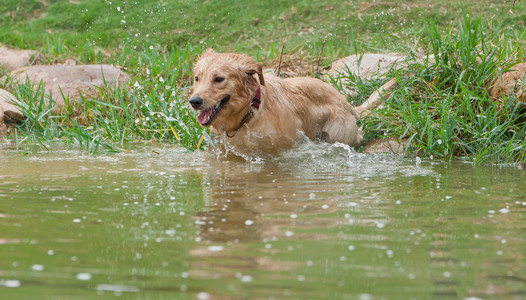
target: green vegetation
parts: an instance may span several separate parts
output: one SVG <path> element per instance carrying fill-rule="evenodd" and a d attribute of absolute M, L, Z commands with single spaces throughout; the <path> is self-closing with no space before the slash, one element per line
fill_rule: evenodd
<path fill-rule="evenodd" d="M 268 67 L 276 63 L 282 42 L 286 39 L 285 60 L 301 59 L 308 67 L 317 64 L 320 53 L 322 65 L 327 66 L 337 58 L 356 53 L 390 51 L 406 53 L 411 57 L 434 55 L 438 59 L 424 63 L 416 59 L 408 61 L 408 70 L 392 72 L 385 77 L 365 82 L 351 77 L 360 95 L 349 100 L 358 104 L 390 77 L 396 76 L 400 84 L 386 106 L 362 121 L 370 139 L 380 136 L 407 138 L 412 146 L 409 150 L 419 154 L 450 158 L 454 155 L 467 155 L 477 162 L 492 161 L 524 161 L 525 145 L 524 113 L 515 99 L 505 99 L 502 103 L 491 100 L 485 88 L 487 81 L 524 59 L 524 39 L 526 20 L 526 1 L 519 1 L 513 6 L 511 1 L 480 1 L 467 12 L 458 1 L 446 4 L 436 0 L 387 2 L 339 1 L 207 1 L 185 0 L 127 1 L 8 0 L 0 9 L 0 42 L 15 47 L 42 51 L 44 63 L 54 63 L 73 58 L 79 63 L 109 63 L 122 66 L 133 76 L 132 85 L 123 89 L 101 89 L 97 99 L 83 99 L 78 103 L 66 106 L 62 114 L 56 115 L 46 103 L 42 90 L 33 91 L 29 83 L 15 84 L 9 81 L 4 87 L 25 101 L 23 109 L 28 121 L 6 138 L 18 146 L 28 142 L 45 144 L 56 139 L 74 141 L 92 153 L 105 149 L 114 151 L 127 141 L 136 140 L 178 142 L 189 149 L 197 149 L 201 137 L 209 137 L 196 122 L 194 115 L 183 103 L 188 93 L 191 63 L 206 47 L 249 54 Z"/>
<path fill-rule="evenodd" d="M 409 69 L 388 73 L 387 78 L 396 77 L 399 85 L 383 108 L 376 110 L 363 121 L 369 131 L 369 138 L 376 138 L 382 135 L 405 142 L 411 146 L 408 150 L 419 155 L 450 158 L 454 156 L 469 156 L 475 163 L 505 161 L 526 161 L 526 109 L 515 94 L 501 99 L 491 99 L 488 90 L 492 80 L 499 77 L 505 71 L 512 70 L 518 61 L 525 61 L 524 37 L 525 31 L 511 38 L 503 38 L 494 31 L 486 19 L 465 14 L 457 23 L 450 26 L 442 33 L 438 24 L 431 24 L 426 32 L 429 42 L 428 53 L 424 62 L 420 62 L 415 58 L 409 60 Z M 347 78 L 366 91 L 362 95 L 368 95 L 385 81 L 363 83 L 355 78 Z M 355 99 L 359 103 L 364 99 Z"/>

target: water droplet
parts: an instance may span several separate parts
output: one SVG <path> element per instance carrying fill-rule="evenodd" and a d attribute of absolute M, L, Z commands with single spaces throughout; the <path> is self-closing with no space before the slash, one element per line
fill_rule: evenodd
<path fill-rule="evenodd" d="M 76 276 L 77 280 L 83 281 L 87 281 L 91 280 L 92 276 L 90 273 L 78 273 Z"/>
<path fill-rule="evenodd" d="M 39 264 L 33 264 L 35 265 L 31 265 L 33 266 L 31 267 L 33 271 L 42 271 L 44 270 L 44 266 Z"/>
<path fill-rule="evenodd" d="M 305 280 L 305 276 L 303 275 L 299 275 L 297 278 L 298 281 L 304 281 Z"/>
<path fill-rule="evenodd" d="M 21 281 L 19 280 L 4 280 L 6 281 L 0 280 L 0 286 L 3 285 L 4 287 L 13 288 L 17 288 L 21 286 Z"/>
<path fill-rule="evenodd" d="M 224 246 L 218 245 L 211 245 L 213 246 L 209 246 L 208 249 L 209 252 L 219 252 L 224 250 Z"/>
<path fill-rule="evenodd" d="M 368 294 L 360 294 L 359 296 L 359 300 L 370 300 L 372 299 L 372 295 Z"/>
<path fill-rule="evenodd" d="M 96 291 L 104 292 L 105 291 L 114 292 L 114 295 L 118 296 L 122 295 L 123 292 L 139 292 L 138 288 L 134 286 L 128 286 L 117 284 L 98 284 L 95 288 Z"/>

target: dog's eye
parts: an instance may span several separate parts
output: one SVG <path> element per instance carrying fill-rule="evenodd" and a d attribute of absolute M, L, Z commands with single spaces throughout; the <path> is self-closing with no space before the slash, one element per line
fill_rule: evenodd
<path fill-rule="evenodd" d="M 197 82 L 198 82 L 199 79 L 196 75 L 194 79 L 196 83 Z"/>
<path fill-rule="evenodd" d="M 219 83 L 225 80 L 224 79 L 223 77 L 215 77 L 214 80 L 215 82 Z"/>

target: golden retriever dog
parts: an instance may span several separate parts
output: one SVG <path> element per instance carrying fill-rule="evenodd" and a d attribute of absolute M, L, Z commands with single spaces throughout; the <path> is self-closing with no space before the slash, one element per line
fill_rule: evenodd
<path fill-rule="evenodd" d="M 307 137 L 312 140 L 321 140 L 331 143 L 340 142 L 354 147 L 362 142 L 362 133 L 356 122 L 359 116 L 343 95 L 330 85 L 318 79 L 302 77 L 285 79 L 271 75 L 263 74 L 261 65 L 257 64 L 252 58 L 245 55 L 229 53 L 218 53 L 208 48 L 199 58 L 194 67 L 194 77 L 193 92 L 189 100 L 190 105 L 198 112 L 197 121 L 204 126 L 210 126 L 212 131 L 225 146 L 240 154 L 275 154 L 293 147 Z"/>

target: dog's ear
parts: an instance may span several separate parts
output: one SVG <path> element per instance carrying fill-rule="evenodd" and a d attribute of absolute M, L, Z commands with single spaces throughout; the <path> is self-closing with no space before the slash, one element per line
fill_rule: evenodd
<path fill-rule="evenodd" d="M 213 54 L 217 54 L 216 53 L 213 48 L 208 48 L 205 50 L 206 51 L 202 53 L 200 57 L 202 58 L 213 55 Z"/>
<path fill-rule="evenodd" d="M 264 77 L 263 76 L 262 66 L 254 62 L 252 62 L 248 67 L 246 73 L 250 75 L 253 75 L 257 73 L 259 80 L 259 81 L 261 85 L 265 85 Z"/>

